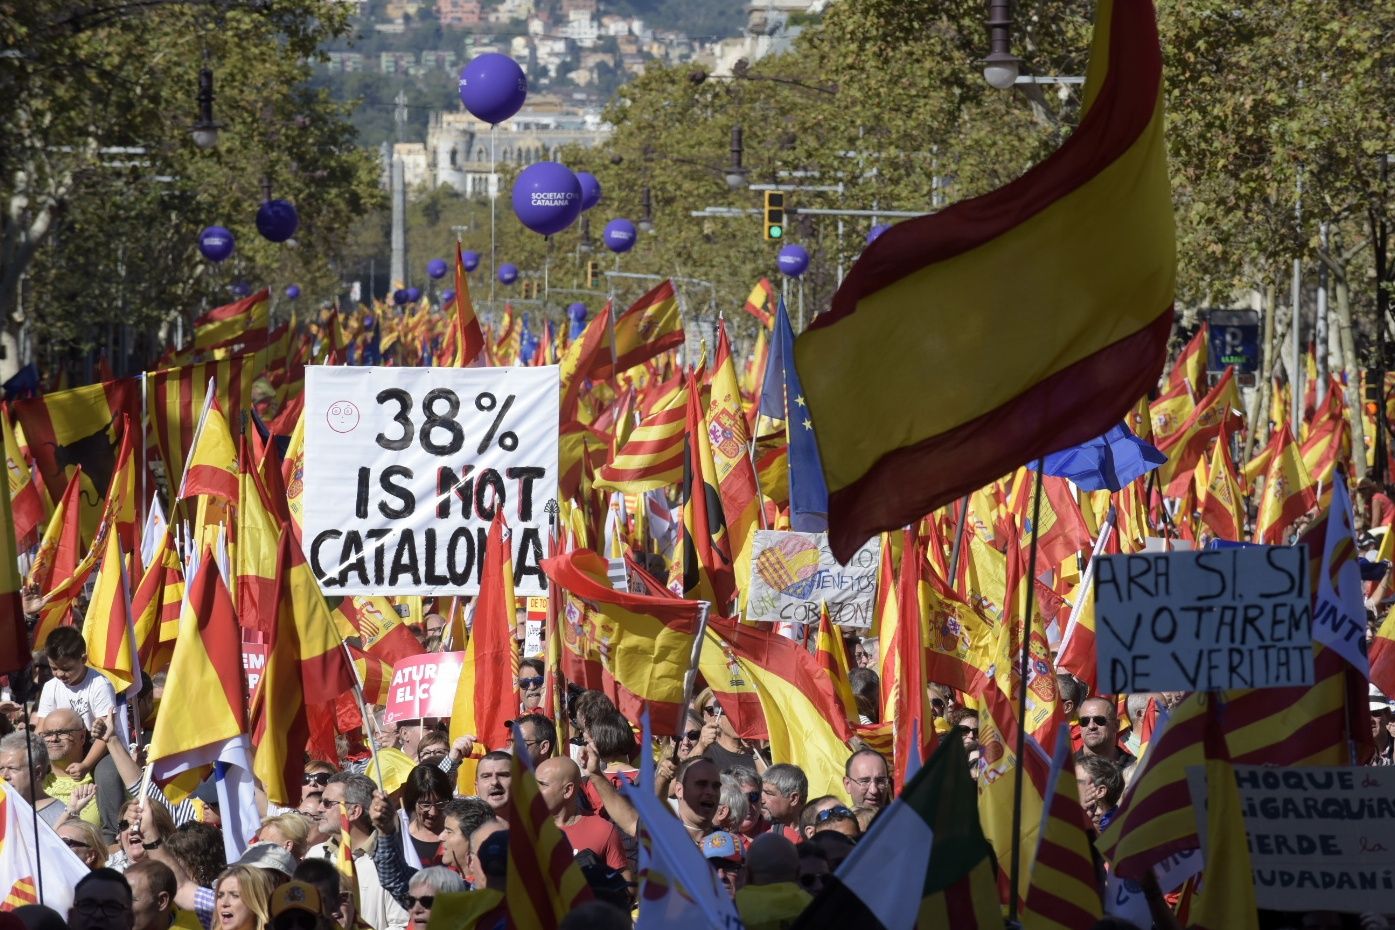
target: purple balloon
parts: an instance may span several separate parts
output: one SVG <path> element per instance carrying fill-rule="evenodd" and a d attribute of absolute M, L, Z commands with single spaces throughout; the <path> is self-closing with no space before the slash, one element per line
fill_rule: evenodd
<path fill-rule="evenodd" d="M 286 287 L 285 292 L 286 297 L 291 300 L 295 300 L 299 298 L 301 291 L 298 285 L 293 284 Z"/>
<path fill-rule="evenodd" d="M 478 266 L 480 262 L 481 256 L 479 252 L 468 250 L 464 250 L 461 256 L 464 269 L 468 272 L 475 270 Z"/>
<path fill-rule="evenodd" d="M 210 226 L 202 230 L 199 236 L 199 250 L 204 257 L 213 262 L 221 262 L 232 256 L 235 249 L 235 239 L 230 230 L 221 226 Z"/>
<path fill-rule="evenodd" d="M 260 234 L 269 241 L 279 243 L 290 239 L 298 228 L 299 218 L 295 207 L 287 200 L 276 199 L 265 201 L 260 207 L 256 216 L 256 225 Z"/>
<path fill-rule="evenodd" d="M 593 174 L 583 171 L 577 171 L 575 175 L 581 187 L 581 208 L 583 212 L 592 208 L 600 201 L 602 192 L 598 181 Z"/>
<path fill-rule="evenodd" d="M 239 298 L 249 296 L 252 292 L 252 287 L 248 282 L 240 280 L 234 282 L 230 288 L 233 295 Z"/>
<path fill-rule="evenodd" d="M 432 259 L 427 264 L 427 271 L 429 276 L 434 279 L 438 279 L 442 278 L 446 275 L 448 268 L 447 263 L 441 259 Z"/>
<path fill-rule="evenodd" d="M 505 263 L 500 265 L 497 272 L 497 276 L 500 283 L 507 285 L 514 283 L 518 277 L 518 268 L 514 265 L 510 263 Z"/>
<path fill-rule="evenodd" d="M 607 248 L 616 253 L 623 253 L 628 251 L 634 246 L 636 239 L 636 229 L 633 223 L 623 218 L 616 218 L 609 222 L 604 229 L 602 238 Z"/>
<path fill-rule="evenodd" d="M 795 244 L 790 244 L 783 247 L 779 253 L 777 261 L 781 272 L 789 277 L 798 277 L 807 269 L 809 262 L 809 254 L 802 246 Z"/>
<path fill-rule="evenodd" d="M 420 300 L 422 291 L 418 288 L 414 287 L 409 287 L 405 289 L 406 291 L 407 303 L 414 303 Z"/>
<path fill-rule="evenodd" d="M 482 121 L 496 125 L 512 117 L 522 107 L 528 88 L 526 76 L 518 63 L 508 56 L 496 53 L 485 53 L 474 58 L 461 70 L 458 84 L 460 97 L 467 110 Z"/>
<path fill-rule="evenodd" d="M 577 302 L 568 306 L 567 311 L 567 315 L 570 320 L 574 322 L 586 320 L 587 314 L 587 309 L 584 303 Z"/>
<path fill-rule="evenodd" d="M 453 289 L 447 288 L 441 292 L 441 304 L 444 305 L 448 304 L 455 299 L 456 293 Z"/>
<path fill-rule="evenodd" d="M 573 223 L 582 210 L 582 191 L 576 175 L 564 166 L 555 162 L 538 162 L 523 169 L 518 176 L 512 189 L 512 203 L 515 214 L 528 229 L 543 235 L 551 235 L 559 232 Z"/>
<path fill-rule="evenodd" d="M 394 303 L 399 306 L 406 304 L 408 301 L 408 293 L 406 289 L 397 289 L 393 294 Z"/>
<path fill-rule="evenodd" d="M 873 242 L 886 231 L 891 228 L 891 224 L 876 224 L 870 230 L 866 238 L 866 243 L 870 245 Z"/>

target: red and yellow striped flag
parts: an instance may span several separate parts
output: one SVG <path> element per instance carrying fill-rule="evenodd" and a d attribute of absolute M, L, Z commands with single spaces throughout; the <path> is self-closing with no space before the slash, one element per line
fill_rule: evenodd
<path fill-rule="evenodd" d="M 209 310 L 194 321 L 194 339 L 193 348 L 197 351 L 205 351 L 247 342 L 265 343 L 269 321 L 269 289 L 263 289 L 236 302 Z"/>
<path fill-rule="evenodd" d="M 124 556 L 118 534 L 108 532 L 91 599 L 84 619 L 83 632 L 88 652 L 88 664 L 100 671 L 111 683 L 118 694 L 127 692 L 140 683 L 140 666 Z"/>
<path fill-rule="evenodd" d="M 172 644 L 177 637 L 181 607 L 184 595 L 184 581 L 183 568 L 174 540 L 174 526 L 167 525 L 151 561 L 132 597 L 132 612 L 135 619 L 136 635 L 142 663 L 148 670 L 157 671 L 164 663 L 157 659 L 162 644 Z"/>
<path fill-rule="evenodd" d="M 550 581 L 579 602 L 578 621 L 587 625 L 587 637 L 606 646 L 598 655 L 602 676 L 597 688 L 608 694 L 627 718 L 638 719 L 647 708 L 655 734 L 676 736 L 685 725 L 684 677 L 690 663 L 702 608 L 700 602 L 678 599 L 668 595 L 650 596 L 615 590 L 608 581 L 606 560 L 588 549 L 575 549 L 542 562 Z"/>
<path fill-rule="evenodd" d="M 33 479 L 29 463 L 22 451 L 7 414 L 0 411 L 0 423 L 3 427 L 3 436 L 11 511 L 17 540 L 27 548 L 32 544 L 37 532 L 45 524 L 45 502 L 38 485 Z"/>
<path fill-rule="evenodd" d="M 455 352 L 451 364 L 456 367 L 467 367 L 478 358 L 485 345 L 484 336 L 469 293 L 468 278 L 464 266 L 460 243 L 457 241 L 455 259 L 455 311 L 452 321 L 452 333 Z"/>
<path fill-rule="evenodd" d="M 774 304 L 774 289 L 770 281 L 763 276 L 756 282 L 744 304 L 743 310 L 757 319 L 763 328 L 768 329 L 774 321 L 774 315 L 771 309 Z"/>
<path fill-rule="evenodd" d="M 841 633 L 833 627 L 826 602 L 821 602 L 819 622 L 817 630 L 814 656 L 818 665 L 827 672 L 832 683 L 834 691 L 850 724 L 857 724 L 860 719 L 857 706 L 851 690 L 847 654 Z"/>
<path fill-rule="evenodd" d="M 341 889 L 350 889 L 353 896 L 355 914 L 360 912 L 360 894 L 356 871 L 350 826 L 346 805 L 342 800 L 339 804 L 339 822 L 340 828 L 337 842 L 334 846 L 334 865 L 339 874 Z"/>
<path fill-rule="evenodd" d="M 825 312 L 795 342 L 797 367 L 813 422 L 829 494 L 830 546 L 844 560 L 876 531 L 901 527 L 1033 459 L 1105 433 L 1155 384 L 1165 362 L 1175 283 L 1175 233 L 1163 131 L 1161 54 L 1152 3 L 1134 1 L 1099 4 L 1081 119 L 1072 136 L 1049 157 L 1007 186 L 933 214 L 898 223 L 865 248 Z M 1010 347 L 999 336 L 1012 332 Z"/>
<path fill-rule="evenodd" d="M 147 373 L 148 402 L 155 441 L 171 481 L 181 480 L 207 394 L 210 378 L 214 381 L 216 398 L 220 409 L 234 422 L 239 422 L 243 411 L 252 406 L 252 385 L 265 367 L 265 353 L 256 353 Z"/>
<path fill-rule="evenodd" d="M 613 335 L 614 359 L 602 353 L 589 373 L 592 380 L 606 380 L 668 350 L 682 345 L 684 336 L 680 309 L 672 281 L 665 280 L 645 294 L 615 320 Z"/>
<path fill-rule="evenodd" d="M 533 769 L 530 754 L 519 731 L 515 727 L 506 819 L 509 823 L 509 845 L 505 896 L 509 915 L 508 926 L 530 930 L 556 930 L 564 917 L 579 905 L 593 899 L 593 893 L 580 867 L 574 860 L 572 844 L 554 821 L 541 794 Z"/>
<path fill-rule="evenodd" d="M 598 469 L 594 486 L 634 493 L 657 489 L 680 482 L 683 477 L 687 396 L 686 388 L 674 395 L 667 404 L 642 420 L 610 461 Z"/>
<path fill-rule="evenodd" d="M 1022 917 L 1023 930 L 1073 930 L 1092 926 L 1102 915 L 1102 905 L 1093 859 L 1087 821 L 1080 802 L 1068 728 L 1063 726 L 1058 729 L 1057 744 L 1052 757 L 1046 792 L 1047 799 Z"/>
<path fill-rule="evenodd" d="M 15 673 L 27 666 L 32 658 L 20 592 L 21 584 L 17 561 L 18 551 L 9 494 L 0 494 L 0 673 Z M 0 412 L 0 419 L 3 423 L 4 436 L 7 446 L 12 438 L 7 416 Z"/>

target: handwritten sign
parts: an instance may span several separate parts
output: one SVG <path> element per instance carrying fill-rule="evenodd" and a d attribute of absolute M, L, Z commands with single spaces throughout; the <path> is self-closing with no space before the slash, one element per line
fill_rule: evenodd
<path fill-rule="evenodd" d="M 871 623 L 880 556 L 880 539 L 873 538 L 857 551 L 846 565 L 839 564 L 829 549 L 826 534 L 782 531 L 757 530 L 753 544 L 752 571 L 747 608 L 747 619 L 815 624 L 819 623 L 821 604 L 827 604 L 832 622 L 845 626 L 868 627 Z"/>
<path fill-rule="evenodd" d="M 1257 904 L 1262 908 L 1286 911 L 1329 910 L 1343 912 L 1386 912 L 1395 896 L 1395 875 L 1390 868 L 1395 859 L 1395 767 L 1273 767 L 1236 765 L 1235 772 L 1251 857 Z M 1205 793 L 1205 768 L 1196 765 L 1187 771 L 1204 843 L 1205 805 L 1198 800 L 1198 792 Z"/>
<path fill-rule="evenodd" d="M 1097 660 L 1101 694 L 1115 694 L 1169 690 L 1182 691 L 1243 689 L 1312 684 L 1312 612 L 1308 582 L 1306 546 L 1266 547 L 1106 556 L 1098 557 L 1095 575 Z"/>
<path fill-rule="evenodd" d="M 385 707 L 384 722 L 390 726 L 402 720 L 419 720 L 427 718 L 449 718 L 452 714 L 455 694 L 464 656 L 463 652 L 423 654 L 404 658 L 395 665 L 387 703 Z"/>
<path fill-rule="evenodd" d="M 395 368 L 310 366 L 307 371 L 304 501 L 304 546 L 307 559 L 326 595 L 411 594 L 434 596 L 478 593 L 488 529 L 496 511 L 502 510 L 510 529 L 515 588 L 518 595 L 544 594 L 547 580 L 540 566 L 550 506 L 557 496 L 559 375 L 556 366 L 528 368 Z"/>

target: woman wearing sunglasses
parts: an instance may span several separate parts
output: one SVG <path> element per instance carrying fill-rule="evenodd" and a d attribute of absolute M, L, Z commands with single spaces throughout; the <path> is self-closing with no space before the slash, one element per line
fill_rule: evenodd
<path fill-rule="evenodd" d="M 446 893 L 457 893 L 467 891 L 463 878 L 444 866 L 434 866 L 417 871 L 411 878 L 406 902 L 408 909 L 408 927 L 412 930 L 425 930 L 428 924 L 436 896 Z"/>
<path fill-rule="evenodd" d="M 160 802 L 146 798 L 143 803 L 138 799 L 130 799 L 121 808 L 117 825 L 117 840 L 119 848 L 107 861 L 106 866 L 122 873 L 132 865 L 150 858 L 150 853 L 159 848 L 167 837 L 173 834 L 176 826 L 170 813 Z"/>
<path fill-rule="evenodd" d="M 700 751 L 716 765 L 719 771 L 727 771 L 739 767 L 749 768 L 759 773 L 766 767 L 765 762 L 747 743 L 737 736 L 735 729 L 718 702 L 711 688 L 707 688 L 698 697 L 695 708 L 702 714 L 705 736 L 709 728 L 715 728 L 715 739 Z"/>

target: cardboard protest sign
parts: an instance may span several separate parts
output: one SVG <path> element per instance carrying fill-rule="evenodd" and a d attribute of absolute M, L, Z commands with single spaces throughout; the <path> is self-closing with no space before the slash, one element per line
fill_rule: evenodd
<path fill-rule="evenodd" d="M 1395 896 L 1395 838 L 1395 767 L 1273 767 L 1238 765 L 1234 766 L 1250 853 L 1257 903 L 1260 908 L 1288 911 L 1386 912 Z M 1207 792 L 1205 767 L 1193 766 L 1187 770 L 1204 848 L 1206 840 L 1205 796 Z"/>
<path fill-rule="evenodd" d="M 455 694 L 464 656 L 463 652 L 421 654 L 400 660 L 394 667 L 388 702 L 385 707 L 384 724 L 391 726 L 403 720 L 418 720 L 426 718 L 449 718 L 452 713 Z"/>
<path fill-rule="evenodd" d="M 519 596 L 545 593 L 547 581 L 540 567 L 549 508 L 557 496 L 559 375 L 557 368 L 367 368 L 314 366 L 307 368 L 304 545 L 307 559 L 326 595 L 375 594 L 461 595 L 478 593 L 488 527 L 500 507 L 510 527 L 515 587 Z"/>
<path fill-rule="evenodd" d="M 858 549 L 846 565 L 839 564 L 830 551 L 826 533 L 757 530 L 753 544 L 752 571 L 747 607 L 747 619 L 818 624 L 822 604 L 827 603 L 832 623 L 860 627 L 870 626 L 880 557 L 880 539 L 876 536 Z"/>
<path fill-rule="evenodd" d="M 1313 679 L 1312 648 L 1312 617 L 1306 547 L 1258 547 L 1217 550 L 1101 556 L 1095 568 L 1096 634 L 1100 693 L 1111 694 L 1159 691 L 1229 690 L 1311 684 Z"/>

